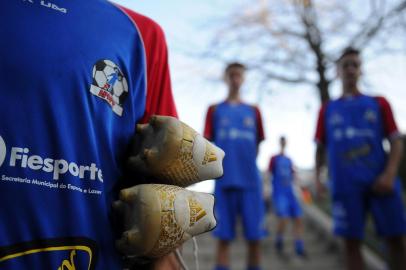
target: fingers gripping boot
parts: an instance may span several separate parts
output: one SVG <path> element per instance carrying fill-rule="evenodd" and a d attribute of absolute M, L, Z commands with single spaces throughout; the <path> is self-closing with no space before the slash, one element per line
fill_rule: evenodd
<path fill-rule="evenodd" d="M 190 191 L 176 186 L 156 184 L 145 184 L 123 190 L 120 194 L 120 200 L 115 205 L 120 207 L 126 211 L 126 230 L 117 242 L 117 246 L 120 251 L 127 255 L 151 258 L 159 258 L 173 250 L 184 242 L 196 235 L 212 230 L 216 225 L 216 221 L 213 214 L 214 198 L 211 194 Z"/>

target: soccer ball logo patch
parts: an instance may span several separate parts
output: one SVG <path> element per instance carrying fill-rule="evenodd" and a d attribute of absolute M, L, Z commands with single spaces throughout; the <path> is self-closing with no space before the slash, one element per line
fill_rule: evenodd
<path fill-rule="evenodd" d="M 121 116 L 123 112 L 123 104 L 128 95 L 128 86 L 127 81 L 119 67 L 113 62 L 109 60 L 103 59 L 105 60 L 100 60 L 93 66 L 92 77 L 93 75 L 93 80 L 90 88 L 90 92 L 94 95 L 101 98 L 107 102 L 111 106 L 113 111 L 118 115 Z"/>

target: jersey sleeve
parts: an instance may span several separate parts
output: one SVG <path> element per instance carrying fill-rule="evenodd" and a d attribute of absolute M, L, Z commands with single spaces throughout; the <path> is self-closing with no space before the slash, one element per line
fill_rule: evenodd
<path fill-rule="evenodd" d="M 316 127 L 315 138 L 314 138 L 316 143 L 321 144 L 325 144 L 326 142 L 326 138 L 325 119 L 325 113 L 327 105 L 326 103 L 324 104 L 323 104 L 319 111 Z"/>
<path fill-rule="evenodd" d="M 269 163 L 268 170 L 269 172 L 273 173 L 274 168 L 275 164 L 275 156 L 272 156 Z"/>
<path fill-rule="evenodd" d="M 384 132 L 385 136 L 390 139 L 394 138 L 400 135 L 395 121 L 391 107 L 388 101 L 383 97 L 376 97 L 376 99 L 379 105 L 381 113 L 382 113 L 382 117 Z"/>
<path fill-rule="evenodd" d="M 214 138 L 214 130 L 213 125 L 214 117 L 215 105 L 212 105 L 208 108 L 205 121 L 204 133 L 203 133 L 205 138 L 212 141 Z"/>
<path fill-rule="evenodd" d="M 144 44 L 146 60 L 146 77 L 147 83 L 146 98 L 146 102 L 144 115 L 140 121 L 142 123 L 147 122 L 152 115 L 164 115 L 177 117 L 177 113 L 172 91 L 169 67 L 168 62 L 168 51 L 164 33 L 161 27 L 155 22 L 149 18 L 126 8 L 120 7 L 133 21 L 141 35 L 142 40 Z"/>
<path fill-rule="evenodd" d="M 263 126 L 262 118 L 261 113 L 258 107 L 256 106 L 254 106 L 255 111 L 255 115 L 257 124 L 257 142 L 258 144 L 265 139 L 265 136 Z"/>

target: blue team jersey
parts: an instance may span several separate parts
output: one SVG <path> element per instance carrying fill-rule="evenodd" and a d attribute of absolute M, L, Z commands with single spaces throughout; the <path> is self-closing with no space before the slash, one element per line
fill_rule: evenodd
<path fill-rule="evenodd" d="M 384 169 L 387 161 L 387 156 L 383 148 L 382 142 L 386 136 L 385 131 L 382 110 L 378 99 L 373 97 L 362 95 L 342 98 L 330 102 L 325 106 L 324 120 L 326 139 L 326 143 L 328 154 L 329 174 L 331 178 L 334 192 L 344 192 L 356 189 L 363 189 L 368 187 Z"/>
<path fill-rule="evenodd" d="M 293 181 L 294 177 L 293 172 L 293 164 L 290 158 L 284 155 L 280 154 L 279 155 L 273 156 L 270 163 L 269 169 L 272 175 L 272 179 L 273 193 L 274 195 L 278 194 L 293 193 Z"/>
<path fill-rule="evenodd" d="M 125 10 L 102 0 L 41 1 L 37 0 L 9 0 L 0 2 L 0 34 L 2 38 L 0 50 L 0 113 L 1 117 L 0 134 L 0 249 L 0 269 L 122 269 L 120 257 L 114 246 L 114 238 L 109 212 L 115 195 L 114 188 L 119 177 L 126 147 L 134 131 L 135 123 L 143 117 L 148 106 L 147 82 L 150 78 L 146 69 L 147 57 L 150 52 L 141 34 L 143 25 L 136 25 L 133 14 L 126 14 Z M 155 47 L 159 47 L 160 42 L 154 42 Z"/>
<path fill-rule="evenodd" d="M 241 103 L 236 104 L 224 102 L 210 107 L 206 121 L 205 136 L 225 151 L 226 156 L 223 162 L 224 174 L 216 183 L 216 188 L 257 188 L 260 184 L 260 175 L 256 163 L 257 149 L 258 143 L 264 138 L 261 119 L 258 108 L 253 106 Z"/>

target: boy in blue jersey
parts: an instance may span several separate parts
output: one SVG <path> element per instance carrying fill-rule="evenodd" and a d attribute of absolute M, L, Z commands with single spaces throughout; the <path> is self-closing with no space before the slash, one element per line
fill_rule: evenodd
<path fill-rule="evenodd" d="M 162 29 L 153 21 L 135 12 L 103 0 L 40 1 L 0 0 L 0 34 L 2 41 L 0 48 L 0 176 L 0 269 L 16 270 L 25 269 L 103 269 L 114 270 L 123 269 L 122 257 L 117 251 L 111 217 L 111 205 L 118 195 L 116 187 L 122 172 L 127 147 L 134 133 L 136 124 L 147 121 L 153 114 L 177 116 L 172 94 L 167 57 L 167 47 Z M 156 263 L 157 269 L 177 269 L 176 261 L 163 259 Z M 139 179 L 135 175 L 127 185 L 136 185 Z"/>
<path fill-rule="evenodd" d="M 286 156 L 285 152 L 286 144 L 286 138 L 282 136 L 279 141 L 281 150 L 280 153 L 272 157 L 269 166 L 269 172 L 272 177 L 272 196 L 274 209 L 278 218 L 276 233 L 275 244 L 278 253 L 282 254 L 283 252 L 285 228 L 290 218 L 293 220 L 294 226 L 295 252 L 301 259 L 306 257 L 303 240 L 303 233 L 302 210 L 299 202 L 294 192 L 293 187 L 295 175 L 293 164 L 290 158 Z"/>
<path fill-rule="evenodd" d="M 263 127 L 259 109 L 255 106 L 243 103 L 240 98 L 240 89 L 244 81 L 245 66 L 239 63 L 231 63 L 226 67 L 224 76 L 228 89 L 228 98 L 223 102 L 209 107 L 206 119 L 204 135 L 227 153 L 223 163 L 224 173 L 223 177 L 216 181 L 215 190 L 216 203 L 215 211 L 218 224 L 213 234 L 219 239 L 217 254 L 217 270 L 224 270 L 229 269 L 229 246 L 235 235 L 236 218 L 240 215 L 243 224 L 245 237 L 248 242 L 248 270 L 260 270 L 260 241 L 264 234 L 263 222 L 264 218 L 264 205 L 260 175 L 256 163 L 259 143 L 264 139 Z"/>
<path fill-rule="evenodd" d="M 337 62 L 337 68 L 342 84 L 342 98 L 325 103 L 320 110 L 315 138 L 318 144 L 316 154 L 316 179 L 319 192 L 323 190 L 320 178 L 320 170 L 323 164 L 323 151 L 327 149 L 327 158 L 332 190 L 334 229 L 335 234 L 344 238 L 348 270 L 364 269 L 364 264 L 361 252 L 361 246 L 364 233 L 365 217 L 368 211 L 373 215 L 378 235 L 385 239 L 392 262 L 393 269 L 406 269 L 406 252 L 404 238 L 406 231 L 406 218 L 401 193 L 401 184 L 397 176 L 397 172 L 401 158 L 403 144 L 389 104 L 385 98 L 368 96 L 361 93 L 358 87 L 358 81 L 361 74 L 361 60 L 359 51 L 352 48 L 347 48 Z M 389 139 L 390 147 L 389 153 L 385 153 L 382 142 Z"/>

